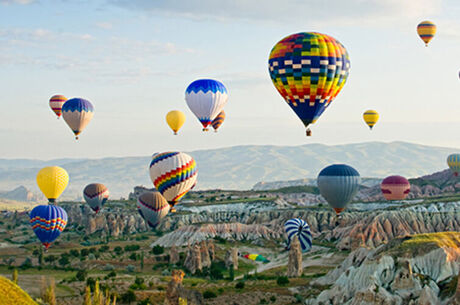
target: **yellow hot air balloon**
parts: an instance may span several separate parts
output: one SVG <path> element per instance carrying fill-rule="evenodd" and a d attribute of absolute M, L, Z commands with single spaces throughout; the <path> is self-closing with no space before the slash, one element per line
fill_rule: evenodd
<path fill-rule="evenodd" d="M 182 127 L 185 122 L 186 118 L 184 113 L 178 110 L 171 110 L 173 111 L 168 112 L 166 116 L 166 121 L 170 128 L 173 130 L 175 135 L 177 135 L 177 133 L 181 127 Z"/>
<path fill-rule="evenodd" d="M 67 186 L 69 181 L 69 176 L 66 170 L 60 167 L 56 166 L 43 167 L 38 173 L 36 179 L 39 187 L 43 194 L 46 196 L 50 203 L 54 203 L 56 200 L 63 192 Z"/>
<path fill-rule="evenodd" d="M 432 39 L 436 33 L 436 25 L 433 23 L 429 21 L 423 21 L 417 25 L 417 32 L 421 39 L 424 41 L 426 46 L 428 46 L 428 44 Z"/>
<path fill-rule="evenodd" d="M 377 122 L 379 118 L 379 115 L 377 111 L 373 110 L 368 110 L 363 114 L 363 118 L 365 122 L 370 128 L 372 130 L 373 127 Z"/>

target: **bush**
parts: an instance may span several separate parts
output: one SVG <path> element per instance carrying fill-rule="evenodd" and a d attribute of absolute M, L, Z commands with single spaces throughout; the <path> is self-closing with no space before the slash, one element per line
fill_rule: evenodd
<path fill-rule="evenodd" d="M 297 294 L 295 294 L 295 298 L 297 303 L 302 303 L 303 299 L 303 297 L 301 295 Z"/>
<path fill-rule="evenodd" d="M 108 278 L 112 277 L 116 277 L 116 275 L 117 275 L 115 271 L 112 270 L 112 271 L 107 274 L 107 277 L 110 277 Z"/>
<path fill-rule="evenodd" d="M 74 249 L 73 249 L 71 250 L 70 251 L 70 255 L 75 257 L 79 257 L 79 255 L 80 255 L 78 250 Z"/>
<path fill-rule="evenodd" d="M 137 254 L 136 253 L 132 253 L 129 257 L 130 260 L 132 260 L 136 261 L 137 259 Z"/>
<path fill-rule="evenodd" d="M 109 250 L 109 246 L 105 245 L 104 245 L 100 247 L 98 251 L 101 252 L 107 252 Z"/>
<path fill-rule="evenodd" d="M 267 304 L 268 303 L 266 299 L 264 298 L 260 300 L 259 303 L 260 304 Z"/>
<path fill-rule="evenodd" d="M 114 248 L 114 252 L 118 255 L 120 255 L 123 251 L 123 249 L 119 246 L 118 246 Z"/>
<path fill-rule="evenodd" d="M 217 297 L 216 293 L 212 292 L 214 291 L 207 290 L 205 291 L 204 291 L 203 295 L 204 299 L 216 298 Z"/>
<path fill-rule="evenodd" d="M 283 286 L 289 284 L 289 279 L 285 276 L 281 276 L 277 278 L 277 284 Z"/>
<path fill-rule="evenodd" d="M 111 271 L 115 269 L 113 265 L 111 264 L 106 264 L 103 268 L 103 270 L 107 271 Z"/>
<path fill-rule="evenodd" d="M 242 281 L 238 282 L 237 282 L 235 286 L 236 289 L 244 289 L 245 285 L 246 284 Z"/>
<path fill-rule="evenodd" d="M 94 288 L 96 280 L 93 278 L 89 277 L 88 279 L 87 277 L 86 284 L 86 285 L 90 287 L 92 291 L 93 289 L 94 291 Z"/>
<path fill-rule="evenodd" d="M 124 249 L 126 252 L 131 251 L 135 251 L 140 249 L 140 246 L 138 245 L 126 245 L 124 248 Z"/>
<path fill-rule="evenodd" d="M 68 256 L 64 256 L 60 258 L 58 262 L 61 266 L 65 266 L 69 264 L 70 262 L 68 258 L 66 257 Z"/>
<path fill-rule="evenodd" d="M 270 300 L 272 303 L 276 302 L 277 298 L 275 296 L 271 296 L 270 299 Z"/>
<path fill-rule="evenodd" d="M 81 257 L 85 257 L 89 255 L 89 250 L 87 249 L 81 249 L 80 251 L 80 255 Z"/>
<path fill-rule="evenodd" d="M 85 270 L 79 270 L 76 275 L 75 278 L 79 281 L 84 281 L 86 279 L 87 275 L 87 271 Z"/>
<path fill-rule="evenodd" d="M 157 245 L 152 248 L 152 253 L 156 255 L 163 254 L 164 252 L 164 247 Z"/>
<path fill-rule="evenodd" d="M 135 271 L 135 266 L 131 265 L 127 265 L 129 266 L 126 266 L 126 271 L 130 273 L 131 273 Z"/>
<path fill-rule="evenodd" d="M 129 289 L 128 289 L 125 293 L 121 295 L 121 301 L 128 304 L 133 302 L 136 301 L 136 296 L 133 290 Z"/>

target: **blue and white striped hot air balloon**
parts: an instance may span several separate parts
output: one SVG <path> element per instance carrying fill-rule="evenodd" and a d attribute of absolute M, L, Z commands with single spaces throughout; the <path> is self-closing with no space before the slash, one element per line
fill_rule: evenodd
<path fill-rule="evenodd" d="M 213 121 L 222 110 L 226 104 L 228 99 L 228 92 L 224 85 L 220 81 L 209 79 L 200 79 L 191 83 L 187 88 L 185 94 L 185 98 L 188 106 L 199 120 L 203 126 L 203 132 L 208 130 L 207 126 Z"/>
<path fill-rule="evenodd" d="M 288 237 L 288 244 L 287 248 L 289 249 L 291 241 L 294 236 L 297 236 L 301 246 L 302 252 L 306 252 L 310 250 L 312 246 L 312 237 L 310 229 L 308 224 L 303 220 L 298 218 L 294 218 L 287 221 L 284 225 L 285 231 Z"/>

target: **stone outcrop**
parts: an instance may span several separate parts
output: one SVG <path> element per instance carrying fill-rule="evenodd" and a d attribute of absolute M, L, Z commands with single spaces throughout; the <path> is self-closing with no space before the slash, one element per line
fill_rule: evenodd
<path fill-rule="evenodd" d="M 211 265 L 211 260 L 209 252 L 208 245 L 206 241 L 202 241 L 199 245 L 200 248 L 201 264 L 203 268 L 210 267 Z"/>
<path fill-rule="evenodd" d="M 185 289 L 182 284 L 183 278 L 185 274 L 182 270 L 172 270 L 172 278 L 168 285 L 165 298 L 164 305 L 180 305 L 184 304 L 191 305 L 203 305 L 204 301 L 203 296 L 198 291 L 190 290 Z"/>
<path fill-rule="evenodd" d="M 208 248 L 209 254 L 211 261 L 214 261 L 215 259 L 215 245 L 212 240 L 208 240 Z"/>
<path fill-rule="evenodd" d="M 137 200 L 139 196 L 145 192 L 153 192 L 157 190 L 154 188 L 147 188 L 143 186 L 135 186 L 133 190 L 133 192 L 130 192 L 128 198 L 130 200 Z"/>
<path fill-rule="evenodd" d="M 169 263 L 172 264 L 177 264 L 180 260 L 179 251 L 178 253 L 177 247 L 173 246 L 170 248 L 169 257 Z"/>
<path fill-rule="evenodd" d="M 201 252 L 201 248 L 199 244 L 195 244 L 191 246 L 189 245 L 187 249 L 187 255 L 185 259 L 184 266 L 188 270 L 193 274 L 194 274 L 198 271 L 202 271 L 202 263 Z"/>
<path fill-rule="evenodd" d="M 301 276 L 303 271 L 302 264 L 302 255 L 301 246 L 297 236 L 294 236 L 291 241 L 288 259 L 287 274 L 288 277 L 299 277 Z"/>
<path fill-rule="evenodd" d="M 34 194 L 34 193 L 23 186 L 20 186 L 10 191 L 4 192 L 0 192 L 0 198 L 18 201 L 27 202 L 36 202 L 41 200 L 45 197 Z"/>
<path fill-rule="evenodd" d="M 227 268 L 233 267 L 233 270 L 238 270 L 238 249 L 234 247 L 227 250 L 225 258 L 225 264 Z"/>

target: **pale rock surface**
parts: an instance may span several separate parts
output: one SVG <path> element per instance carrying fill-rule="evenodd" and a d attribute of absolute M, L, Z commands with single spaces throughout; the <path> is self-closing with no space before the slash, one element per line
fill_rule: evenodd
<path fill-rule="evenodd" d="M 227 250 L 225 258 L 225 264 L 227 268 L 230 268 L 232 265 L 234 270 L 238 270 L 238 249 L 235 247 L 234 247 Z"/>
<path fill-rule="evenodd" d="M 180 258 L 178 250 L 176 246 L 172 246 L 170 249 L 169 259 L 169 263 L 172 264 L 177 264 L 180 260 Z"/>
<path fill-rule="evenodd" d="M 184 265 L 191 273 L 191 274 L 195 274 L 197 270 L 198 271 L 202 271 L 202 263 L 200 246 L 197 244 L 195 244 L 191 246 L 189 245 L 187 249 L 187 255 L 185 260 Z"/>
<path fill-rule="evenodd" d="M 291 241 L 288 259 L 287 274 L 288 277 L 299 277 L 301 276 L 303 271 L 302 264 L 302 253 L 300 243 L 297 236 L 294 236 Z"/>
<path fill-rule="evenodd" d="M 202 241 L 199 245 L 200 246 L 200 250 L 201 262 L 203 268 L 210 267 L 211 265 L 211 261 L 208 246 L 206 241 Z"/>

